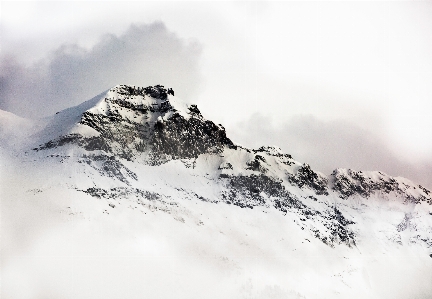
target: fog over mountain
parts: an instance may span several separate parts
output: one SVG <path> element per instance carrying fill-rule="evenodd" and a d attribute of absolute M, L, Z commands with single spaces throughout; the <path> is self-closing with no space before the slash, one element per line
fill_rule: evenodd
<path fill-rule="evenodd" d="M 431 298 L 432 194 L 432 120 L 430 116 L 432 87 L 431 2 L 234 1 L 84 2 L 1 1 L 0 28 L 0 162 L 1 298 L 418 298 Z"/>
<path fill-rule="evenodd" d="M 272 143 L 306 160 L 326 174 L 335 166 L 331 160 L 335 157 L 344 162 L 344 167 L 373 170 L 384 169 L 393 176 L 412 177 L 431 188 L 432 124 L 429 115 L 431 89 L 429 84 L 432 61 L 429 33 L 432 26 L 430 15 L 432 5 L 427 2 L 238 2 L 174 2 L 169 5 L 153 2 L 138 3 L 96 2 L 77 3 L 71 2 L 48 3 L 35 1 L 27 3 L 3 2 L 1 23 L 2 49 L 0 68 L 0 109 L 29 117 L 45 116 L 80 102 L 117 84 L 153 85 L 161 83 L 171 86 L 184 97 L 197 103 L 210 119 L 223 124 L 240 142 L 251 145 Z M 254 127 L 252 116 L 257 114 L 272 121 L 266 123 L 266 134 L 240 135 L 238 127 Z M 291 125 L 296 127 L 294 135 L 301 138 L 293 142 L 279 137 L 282 130 L 290 130 Z M 309 133 L 321 138 L 321 147 L 312 146 L 305 139 Z M 353 155 L 353 148 L 362 150 Z M 314 119 L 315 126 L 309 120 Z"/>
<path fill-rule="evenodd" d="M 391 176 L 383 172 L 335 168 L 330 175 L 323 174 L 275 146 L 245 147 L 232 140 L 223 126 L 205 118 L 197 106 L 176 96 L 174 90 L 161 85 L 149 86 L 118 85 L 84 102 L 40 120 L 29 120 L 1 110 L 0 160 L 1 170 L 2 298 L 74 297 L 135 298 L 146 296 L 189 298 L 341 298 L 427 298 L 432 292 L 429 282 L 432 277 L 432 195 L 429 189 L 406 178 Z"/>
<path fill-rule="evenodd" d="M 185 42 L 169 31 L 163 23 L 159 22 L 146 25 L 131 25 L 128 30 L 118 37 L 112 34 L 105 34 L 98 43 L 88 50 L 76 44 L 63 44 L 52 52 L 47 58 L 29 66 L 24 65 L 9 57 L 3 57 L 0 78 L 0 108 L 25 117 L 39 118 L 50 115 L 71 105 L 80 103 L 83 98 L 90 98 L 101 90 L 110 88 L 120 81 L 135 84 L 142 82 L 152 82 L 156 84 L 162 80 L 175 87 L 187 97 L 191 96 L 196 93 L 200 82 L 200 75 L 198 66 L 201 50 L 199 43 L 189 43 Z"/>

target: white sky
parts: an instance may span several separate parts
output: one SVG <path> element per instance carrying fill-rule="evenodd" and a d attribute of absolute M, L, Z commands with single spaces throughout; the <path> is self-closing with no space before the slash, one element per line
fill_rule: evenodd
<path fill-rule="evenodd" d="M 239 123 L 252 122 L 255 115 L 270 119 L 273 123 L 261 125 L 278 127 L 301 115 L 311 115 L 322 122 L 343 121 L 379 137 L 396 157 L 418 163 L 432 159 L 432 2 L 286 2 L 184 2 L 180 1 L 164 2 L 39 2 L 1 1 L 1 45 L 3 54 L 13 54 L 19 61 L 30 64 L 46 57 L 63 43 L 74 43 L 89 49 L 98 42 L 104 33 L 123 34 L 132 23 L 139 24 L 161 21 L 181 39 L 198 41 L 203 48 L 200 64 L 202 83 L 197 94 L 190 101 L 197 103 L 206 117 L 223 125 L 246 144 L 253 142 L 235 132 Z M 277 144 L 285 149 L 290 147 L 285 144 Z M 251 135 L 259 142 L 260 136 Z"/>

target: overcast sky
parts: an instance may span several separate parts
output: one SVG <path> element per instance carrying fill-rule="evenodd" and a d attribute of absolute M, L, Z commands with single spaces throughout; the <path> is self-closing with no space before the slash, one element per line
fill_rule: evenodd
<path fill-rule="evenodd" d="M 247 146 L 277 145 L 300 161 L 305 162 L 327 174 L 337 167 L 384 171 L 392 175 L 406 176 L 432 188 L 432 4 L 428 2 L 226 2 L 114 2 L 39 2 L 1 1 L 0 46 L 0 108 L 27 117 L 44 116 L 84 101 L 117 84 L 155 85 L 160 84 L 173 87 L 177 96 L 198 104 L 205 117 L 224 125 L 232 139 Z"/>

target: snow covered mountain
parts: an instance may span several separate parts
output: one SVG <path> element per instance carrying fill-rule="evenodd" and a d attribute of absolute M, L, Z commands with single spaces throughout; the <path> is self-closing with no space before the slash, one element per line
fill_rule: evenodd
<path fill-rule="evenodd" d="M 429 190 L 404 178 L 390 176 L 378 171 L 356 171 L 349 169 L 336 169 L 328 177 L 271 145 L 250 150 L 228 139 L 224 127 L 204 118 L 197 106 L 188 104 L 175 96 L 173 90 L 162 86 L 142 87 L 119 85 L 80 105 L 59 112 L 53 116 L 32 123 L 5 112 L 0 112 L 1 156 L 2 235 L 6 241 L 2 246 L 2 298 L 34 298 L 40 296 L 59 298 L 143 298 L 416 298 L 432 298 L 432 195 Z M 42 255 L 51 265 L 36 280 L 33 271 L 47 266 L 34 260 Z M 90 291 L 87 272 L 104 279 Z M 101 260 L 110 265 L 111 272 L 102 270 Z M 89 256 L 94 268 L 84 265 Z M 34 256 L 19 261 L 15 256 Z M 62 256 L 60 266 L 52 262 Z M 29 238 L 29 231 L 38 239 Z M 121 281 L 115 288 L 112 281 Z M 40 245 L 43 240 L 52 245 Z M 21 283 L 31 286 L 23 289 Z"/>

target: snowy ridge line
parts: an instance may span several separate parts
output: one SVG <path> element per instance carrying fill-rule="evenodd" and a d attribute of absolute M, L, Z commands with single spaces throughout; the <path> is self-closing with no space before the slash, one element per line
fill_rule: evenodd
<path fill-rule="evenodd" d="M 9 287 L 19 281 L 28 285 L 34 282 L 46 289 L 41 295 L 62 297 L 67 287 L 72 286 L 69 298 L 76 295 L 74 280 L 81 279 L 95 297 L 112 281 L 116 291 L 123 284 L 121 292 L 104 293 L 105 298 L 124 297 L 131 288 L 151 297 L 155 295 L 152 285 L 161 286 L 161 298 L 176 298 L 179 289 L 190 289 L 183 298 L 194 298 L 196 285 L 203 286 L 203 296 L 216 294 L 215 298 L 401 298 L 427 298 L 432 292 L 432 218 L 431 191 L 405 178 L 391 176 L 379 171 L 359 171 L 338 168 L 328 175 L 316 171 L 308 164 L 299 162 L 276 146 L 263 146 L 257 149 L 246 148 L 231 141 L 222 125 L 207 120 L 198 108 L 175 97 L 173 91 L 160 85 L 145 88 L 136 86 L 118 85 L 86 102 L 62 111 L 33 125 L 12 143 L 0 147 L 2 221 L 2 255 L 10 257 L 2 270 L 12 298 L 18 290 Z M 53 277 L 70 270 L 59 293 L 53 293 Z M 28 126 L 17 119 L 6 129 L 8 134 Z M 93 284 L 95 277 L 101 278 L 101 287 L 95 294 Z M 170 285 L 174 291 L 167 296 L 166 285 Z M 59 257 L 73 256 L 66 264 Z M 205 286 L 200 283 L 205 274 L 208 280 Z M 35 279 L 35 272 L 44 279 Z M 27 257 L 17 259 L 17 253 Z"/>
<path fill-rule="evenodd" d="M 353 196 L 369 197 L 373 194 L 379 194 L 383 196 L 394 195 L 406 202 L 425 202 L 432 205 L 431 191 L 404 178 L 394 178 L 381 172 L 365 172 L 346 169 L 336 169 L 329 177 L 313 170 L 308 164 L 302 164 L 294 160 L 291 155 L 283 153 L 280 148 L 272 146 L 264 146 L 258 149 L 249 149 L 236 145 L 228 138 L 222 125 L 217 125 L 204 118 L 196 105 L 191 105 L 174 96 L 174 91 L 161 85 L 142 87 L 127 85 L 117 85 L 94 99 L 78 106 L 58 113 L 57 117 L 74 110 L 79 119 L 69 130 L 69 132 L 35 147 L 34 151 L 47 150 L 57 150 L 62 147 L 79 147 L 97 156 L 112 157 L 109 159 L 119 159 L 119 168 L 121 159 L 154 166 L 180 159 L 197 159 L 200 154 L 219 155 L 222 157 L 217 169 L 213 168 L 207 171 L 220 173 L 220 177 L 257 174 L 266 175 L 302 189 L 312 190 L 317 195 L 327 195 L 331 192 L 336 192 L 343 200 Z M 128 180 L 122 178 L 121 181 L 129 185 Z M 85 110 L 78 113 L 77 108 Z M 187 168 L 189 163 L 184 163 Z"/>
<path fill-rule="evenodd" d="M 311 236 L 332 247 L 340 243 L 354 248 L 358 242 L 358 221 L 354 218 L 359 200 L 362 205 L 373 205 L 380 201 L 409 206 L 431 206 L 432 202 L 430 191 L 403 178 L 394 178 L 381 172 L 365 172 L 346 169 L 336 169 L 329 177 L 314 170 L 308 164 L 299 162 L 276 146 L 263 146 L 257 149 L 249 149 L 236 144 L 227 137 L 224 127 L 204 118 L 197 106 L 189 104 L 174 96 L 174 91 L 161 85 L 146 87 L 118 85 L 87 102 L 56 114 L 42 131 L 43 141 L 29 155 L 32 159 L 69 166 L 70 170 L 64 170 L 74 178 L 73 189 L 80 190 L 93 197 L 114 200 L 129 200 L 136 197 L 141 201 L 147 200 L 176 198 L 179 205 L 182 200 L 192 200 L 215 204 L 221 203 L 246 209 L 258 209 L 276 210 L 287 217 L 294 217 L 293 221 L 303 230 L 309 231 Z M 169 200 L 163 200 L 160 204 L 168 204 Z M 418 239 L 430 240 L 426 235 Z M 48 138 L 50 131 L 53 138 Z"/>

